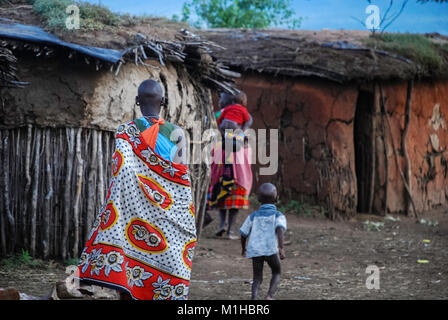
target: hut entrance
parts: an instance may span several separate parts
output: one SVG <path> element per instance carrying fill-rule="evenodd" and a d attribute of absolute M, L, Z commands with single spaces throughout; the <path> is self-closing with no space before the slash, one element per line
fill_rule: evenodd
<path fill-rule="evenodd" d="M 373 195 L 372 191 L 373 187 L 371 182 L 374 168 L 374 160 L 373 146 L 374 140 L 372 120 L 374 104 L 374 97 L 371 92 L 360 90 L 357 101 L 354 124 L 354 138 L 355 160 L 355 168 L 357 180 L 358 201 L 357 206 L 357 212 L 368 212 L 370 207 L 371 199 Z"/>

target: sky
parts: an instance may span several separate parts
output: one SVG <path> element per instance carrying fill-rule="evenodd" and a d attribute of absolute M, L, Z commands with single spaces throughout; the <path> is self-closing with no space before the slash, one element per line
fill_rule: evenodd
<path fill-rule="evenodd" d="M 291 0 L 291 6 L 295 12 L 297 17 L 303 17 L 302 24 L 300 29 L 311 30 L 331 29 L 362 30 L 367 29 L 360 21 L 365 21 L 369 15 L 366 13 L 366 9 L 369 4 L 367 0 Z M 448 3 L 428 3 L 422 4 L 417 2 L 417 0 L 409 0 L 402 14 L 388 27 L 386 31 L 393 32 L 411 32 L 415 33 L 438 32 L 442 34 L 448 35 Z M 172 17 L 173 14 L 181 15 L 183 0 L 88 0 L 89 2 L 98 3 L 109 7 L 113 12 L 129 13 L 138 15 L 143 14 L 148 14 L 154 16 Z M 383 16 L 389 4 L 390 0 L 370 0 L 371 4 L 378 6 L 380 16 Z M 394 5 L 390 12 L 393 13 L 399 11 L 403 0 L 395 0 Z"/>

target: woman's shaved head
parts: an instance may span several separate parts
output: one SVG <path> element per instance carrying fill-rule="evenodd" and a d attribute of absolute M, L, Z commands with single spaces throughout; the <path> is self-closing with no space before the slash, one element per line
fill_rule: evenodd
<path fill-rule="evenodd" d="M 138 91 L 138 95 L 142 97 L 145 96 L 157 96 L 162 97 L 163 95 L 163 91 L 161 85 L 157 81 L 150 79 L 143 81 L 139 86 Z"/>
<path fill-rule="evenodd" d="M 144 116 L 148 112 L 152 113 L 152 114 L 160 112 L 160 107 L 164 100 L 163 90 L 159 82 L 149 79 L 144 81 L 139 85 L 138 90 L 138 95 L 136 98 L 136 102 L 140 107 Z"/>

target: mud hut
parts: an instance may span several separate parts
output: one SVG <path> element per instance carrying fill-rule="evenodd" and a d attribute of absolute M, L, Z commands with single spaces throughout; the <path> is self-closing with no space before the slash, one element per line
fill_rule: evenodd
<path fill-rule="evenodd" d="M 369 32 L 337 31 L 237 30 L 216 29 L 203 32 L 202 36 L 227 48 L 215 52 L 216 57 L 242 74 L 237 85 L 248 94 L 248 108 L 254 118 L 254 128 L 279 128 L 279 170 L 274 176 L 260 176 L 255 165 L 255 184 L 270 181 L 276 183 L 282 191 L 283 199 L 293 199 L 324 206 L 331 218 L 350 217 L 360 211 L 380 214 L 405 212 L 412 215 L 438 208 L 448 208 L 448 129 L 446 121 L 448 114 L 448 95 L 446 38 L 435 33 L 427 37 L 434 45 L 435 55 L 439 60 L 439 65 L 431 66 L 419 61 L 410 49 L 408 57 L 393 51 L 372 48 L 369 43 L 372 39 Z"/>
<path fill-rule="evenodd" d="M 232 91 L 232 79 L 221 73 L 220 68 L 210 57 L 210 44 L 186 31 L 180 32 L 165 28 L 145 25 L 111 31 L 83 32 L 65 32 L 57 36 L 44 30 L 29 5 L 22 11 L 11 11 L 10 19 L 2 18 L 0 22 L 0 49 L 17 57 L 17 77 L 29 85 L 23 88 L 0 87 L 0 160 L 3 166 L 0 176 L 0 251 L 2 255 L 26 249 L 32 256 L 62 258 L 77 258 L 88 234 L 91 224 L 107 193 L 111 176 L 111 159 L 114 148 L 114 132 L 120 124 L 141 116 L 139 108 L 135 104 L 136 89 L 142 81 L 151 77 L 163 83 L 167 107 L 161 112 L 164 118 L 183 127 L 190 135 L 193 130 L 205 130 L 213 126 L 210 88 Z M 200 228 L 205 199 L 205 187 L 202 181 L 209 181 L 209 168 L 201 163 L 190 166 L 196 216 Z M 191 146 L 190 152 L 194 153 L 203 147 L 199 142 Z M 200 121 L 202 128 L 192 127 Z M 31 21 L 37 25 L 25 24 Z"/>

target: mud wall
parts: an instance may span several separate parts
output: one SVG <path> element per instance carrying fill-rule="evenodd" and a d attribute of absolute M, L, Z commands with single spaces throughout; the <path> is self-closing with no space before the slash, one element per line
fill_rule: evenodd
<path fill-rule="evenodd" d="M 18 89 L 6 88 L 0 89 L 0 128 L 11 128 L 30 124 L 45 127 L 80 127 L 114 131 L 120 124 L 141 116 L 139 108 L 134 104 L 138 86 L 145 79 L 152 78 L 159 81 L 163 84 L 168 105 L 162 112 L 163 116 L 168 120 L 184 126 L 188 129 L 193 129 L 192 120 L 202 120 L 204 115 L 211 115 L 210 91 L 187 74 L 184 68 L 169 65 L 165 67 L 158 65 L 151 67 L 137 67 L 132 64 L 124 65 L 117 76 L 108 71 L 98 72 L 84 64 L 71 64 L 65 60 L 59 59 L 40 59 L 25 57 L 21 57 L 18 75 L 25 81 L 31 83 L 24 89 Z M 210 126 L 210 122 L 203 125 Z"/>
<path fill-rule="evenodd" d="M 333 84 L 325 81 L 264 76 L 257 74 L 245 74 L 239 82 L 239 86 L 248 96 L 248 108 L 254 119 L 254 128 L 279 129 L 279 170 L 274 176 L 260 176 L 258 164 L 253 166 L 255 188 L 263 182 L 274 182 L 282 194 L 283 199 L 292 198 L 322 205 L 328 209 L 331 216 L 351 216 L 356 212 L 357 194 L 354 160 L 353 133 L 353 122 L 358 91 L 355 86 Z"/>
<path fill-rule="evenodd" d="M 263 182 L 272 182 L 277 185 L 284 199 L 292 198 L 325 206 L 332 217 L 349 217 L 357 212 L 358 192 L 355 156 L 354 121 L 360 90 L 369 90 L 374 100 L 374 83 L 341 85 L 326 81 L 307 79 L 274 77 L 259 74 L 245 73 L 237 85 L 248 94 L 248 108 L 254 118 L 254 128 L 279 129 L 279 168 L 277 173 L 271 176 L 260 176 L 258 164 L 253 166 L 255 188 Z M 407 148 L 410 160 L 412 197 L 419 213 L 436 208 L 448 207 L 448 124 L 446 120 L 448 115 L 448 81 L 419 80 L 414 83 L 411 105 L 411 117 L 407 138 Z M 372 132 L 374 143 L 374 172 L 372 213 L 381 214 L 406 212 L 406 195 L 404 185 L 395 161 L 390 132 L 383 133 L 379 112 L 374 110 L 366 115 L 365 122 L 376 121 Z M 382 87 L 401 170 L 405 170 L 406 166 L 401 140 L 404 126 L 407 81 L 396 81 L 381 82 Z M 375 116 L 377 121 L 368 118 Z"/>
<path fill-rule="evenodd" d="M 447 125 L 448 107 L 448 81 L 420 80 L 414 82 L 411 104 L 411 113 L 407 138 L 407 147 L 411 168 L 411 181 L 412 197 L 415 203 L 417 211 L 422 212 L 443 207 L 448 207 L 448 129 Z M 401 147 L 403 130 L 405 125 L 405 108 L 407 83 L 398 81 L 383 83 L 384 96 L 386 100 L 386 106 L 389 113 L 394 141 L 398 149 L 400 169 L 404 170 L 406 165 Z M 405 189 L 397 167 L 395 163 L 389 134 L 387 138 L 389 165 L 387 208 L 389 212 L 402 212 L 406 211 Z M 380 165 L 385 162 L 380 160 L 378 169 L 377 190 L 385 187 L 385 172 Z M 381 198 L 381 190 L 376 198 Z M 381 160 L 381 152 L 377 152 Z M 379 202 L 375 206 L 378 211 Z"/>
<path fill-rule="evenodd" d="M 184 68 L 171 66 L 137 67 L 131 64 L 124 65 L 117 76 L 110 72 L 97 72 L 87 65 L 73 65 L 65 61 L 28 57 L 20 57 L 19 77 L 31 84 L 23 89 L 0 88 L 0 161 L 7 169 L 0 172 L 0 256 L 26 248 L 33 256 L 64 258 L 76 257 L 83 245 L 94 216 L 103 203 L 110 181 L 110 158 L 114 150 L 113 133 L 120 124 L 141 116 L 139 108 L 134 103 L 138 85 L 148 78 L 159 80 L 163 85 L 168 105 L 162 111 L 162 115 L 166 120 L 178 124 L 190 134 L 195 130 L 203 131 L 216 124 L 210 122 L 212 115 L 210 91 L 190 76 Z M 191 164 L 190 168 L 194 201 L 198 220 L 205 208 L 206 187 L 203 181 L 209 181 L 210 168 L 204 164 Z M 202 150 L 203 144 L 191 144 L 190 153 Z"/>

